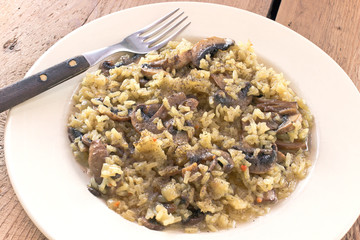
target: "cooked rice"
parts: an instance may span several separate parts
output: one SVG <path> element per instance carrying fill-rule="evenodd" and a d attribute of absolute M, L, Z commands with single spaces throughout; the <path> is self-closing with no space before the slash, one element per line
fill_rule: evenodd
<path fill-rule="evenodd" d="M 139 62 L 111 69 L 106 77 L 101 70 L 86 74 L 77 93 L 73 97 L 75 110 L 69 118 L 68 126 L 80 132 L 71 144 L 76 160 L 88 166 L 89 149 L 80 136 L 85 136 L 90 141 L 100 140 L 105 144 L 108 154 L 102 167 L 101 174 L 102 182 L 98 183 L 92 178 L 88 186 L 100 192 L 109 207 L 126 219 L 146 226 L 151 223 L 156 226 L 177 227 L 188 233 L 203 231 L 215 231 L 234 227 L 236 223 L 245 222 L 269 212 L 275 201 L 266 202 L 265 196 L 272 191 L 276 194 L 277 199 L 284 199 L 293 192 L 298 182 L 306 176 L 310 165 L 308 149 L 299 149 L 295 151 L 284 151 L 285 159 L 276 161 L 266 173 L 256 174 L 248 172 L 251 165 L 242 149 L 234 147 L 240 143 L 254 149 L 254 156 L 261 154 L 261 149 L 271 149 L 277 140 L 289 142 L 308 141 L 313 120 L 305 101 L 295 94 L 282 74 L 259 63 L 251 43 L 238 43 L 226 50 L 217 52 L 214 56 L 208 55 L 200 61 L 200 68 L 185 67 L 177 70 L 160 71 L 151 78 L 144 87 L 140 87 L 140 80 L 144 78 L 141 68 L 143 64 L 171 57 L 192 48 L 193 44 L 185 40 L 179 42 L 173 41 L 158 52 L 152 52 L 141 58 Z M 268 127 L 267 120 L 282 121 L 280 116 L 273 117 L 271 112 L 262 111 L 253 102 L 245 108 L 217 104 L 213 94 L 220 89 L 211 79 L 211 74 L 224 74 L 225 91 L 232 99 L 236 99 L 247 83 L 251 83 L 246 96 L 262 97 L 268 99 L 276 99 L 287 102 L 296 102 L 301 116 L 301 121 L 293 122 L 293 130 L 280 134 Z M 116 121 L 109 117 L 114 108 L 119 117 L 126 117 L 139 104 L 162 104 L 167 109 L 169 118 L 173 119 L 172 125 L 178 132 L 184 131 L 189 140 L 185 143 L 177 144 L 175 136 L 165 129 L 166 122 L 160 118 L 155 118 L 153 122 L 160 133 L 153 133 L 147 130 L 138 133 L 129 121 Z M 169 104 L 169 95 L 182 91 L 188 96 L 194 96 L 200 103 L 194 112 L 189 106 Z M 217 159 L 217 164 L 210 170 L 212 159 L 201 162 L 191 162 L 187 154 L 202 150 L 209 152 Z M 234 165 L 229 173 L 224 170 L 230 161 L 219 150 L 229 152 Z M 175 166 L 182 171 L 169 177 L 165 175 Z M 142 113 L 139 108 L 134 114 L 138 121 L 145 121 Z"/>

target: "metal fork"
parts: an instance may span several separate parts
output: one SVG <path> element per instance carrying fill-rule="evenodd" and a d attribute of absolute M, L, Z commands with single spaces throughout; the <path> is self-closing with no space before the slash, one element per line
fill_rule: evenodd
<path fill-rule="evenodd" d="M 0 112 L 4 111 L 37 95 L 85 71 L 107 57 L 118 52 L 129 52 L 139 54 L 145 54 L 151 51 L 159 49 L 164 46 L 172 39 L 185 29 L 191 22 L 184 23 L 188 16 L 180 18 L 184 13 L 174 14 L 180 10 L 178 8 L 147 26 L 133 33 L 125 38 L 120 42 L 113 45 L 96 50 L 84 53 L 81 55 L 71 58 L 31 76 L 4 88 L 0 89 Z"/>

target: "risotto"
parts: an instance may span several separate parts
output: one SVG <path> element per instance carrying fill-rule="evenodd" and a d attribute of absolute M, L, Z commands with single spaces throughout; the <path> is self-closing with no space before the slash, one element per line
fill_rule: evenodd
<path fill-rule="evenodd" d="M 122 56 L 116 64 L 106 60 L 97 71 L 86 74 L 73 98 L 74 109 L 68 119 L 68 130 L 72 150 L 77 161 L 87 167 L 91 177 L 88 188 L 91 193 L 104 199 L 108 207 L 127 219 L 153 230 L 175 228 L 190 233 L 201 231 L 215 231 L 234 227 L 238 223 L 251 220 L 258 216 L 266 214 L 277 201 L 285 198 L 293 192 L 298 182 L 305 177 L 310 166 L 308 145 L 310 130 L 313 123 L 312 116 L 304 100 L 296 95 L 283 75 L 259 63 L 251 43 L 236 43 L 228 38 L 209 37 L 194 44 L 184 39 L 179 42 L 173 41 L 161 50 L 142 56 Z"/>

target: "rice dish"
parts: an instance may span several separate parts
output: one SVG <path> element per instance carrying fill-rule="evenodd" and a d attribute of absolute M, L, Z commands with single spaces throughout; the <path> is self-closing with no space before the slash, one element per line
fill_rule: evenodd
<path fill-rule="evenodd" d="M 271 68 L 259 63 L 251 43 L 238 43 L 226 38 L 210 37 L 193 44 L 185 39 L 171 42 L 159 51 L 151 52 L 144 56 L 124 56 L 116 63 L 105 61 L 99 70 L 86 74 L 73 98 L 73 109 L 68 121 L 68 132 L 75 159 L 87 168 L 91 177 L 88 188 L 91 193 L 106 200 L 108 207 L 127 219 L 153 230 L 175 228 L 188 233 L 203 231 L 215 231 L 234 227 L 237 223 L 246 222 L 269 212 L 272 206 L 292 193 L 300 180 L 305 178 L 311 164 L 308 145 L 313 118 L 305 101 L 295 94 L 282 74 L 276 72 Z"/>

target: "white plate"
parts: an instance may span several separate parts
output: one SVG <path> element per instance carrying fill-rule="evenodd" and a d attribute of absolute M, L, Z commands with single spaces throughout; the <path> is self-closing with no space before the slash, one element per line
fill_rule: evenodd
<path fill-rule="evenodd" d="M 8 118 L 5 137 L 5 147 L 6 163 L 11 181 L 18 197 L 29 216 L 47 237 L 57 239 L 165 239 L 216 239 L 220 237 L 230 239 L 340 239 L 349 229 L 360 213 L 359 169 L 360 129 L 357 122 L 360 118 L 360 96 L 352 82 L 342 69 L 325 53 L 309 41 L 285 27 L 273 21 L 249 12 L 225 6 L 200 3 L 178 2 L 142 6 L 118 12 L 96 20 L 74 31 L 55 44 L 35 63 L 28 73 L 34 73 L 77 54 L 102 47 L 117 42 L 127 35 L 149 23 L 173 9 L 179 7 L 186 12 L 193 24 L 180 36 L 187 38 L 215 36 L 229 37 L 238 41 L 246 41 L 251 40 L 259 56 L 284 74 L 289 79 L 299 95 L 306 99 L 315 117 L 318 148 L 314 152 L 317 159 L 307 179 L 301 182 L 294 194 L 272 210 L 269 214 L 256 220 L 233 229 L 215 233 L 185 234 L 152 231 L 124 219 L 112 211 L 100 200 L 92 196 L 87 189 L 88 178 L 81 170 L 72 155 L 66 133 L 66 128 L 69 100 L 81 77 L 77 77 L 12 109 Z"/>

